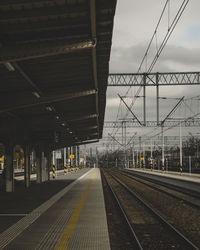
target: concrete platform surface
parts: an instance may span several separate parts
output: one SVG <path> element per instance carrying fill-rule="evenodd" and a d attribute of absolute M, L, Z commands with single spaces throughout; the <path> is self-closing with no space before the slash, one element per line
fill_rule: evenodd
<path fill-rule="evenodd" d="M 17 222 L 5 230 L 0 235 L 0 249 L 43 249 L 106 249 L 110 249 L 109 237 L 108 232 L 103 193 L 99 168 L 80 170 L 75 173 L 70 173 L 66 176 L 62 175 L 58 175 L 56 180 L 50 181 L 50 183 L 64 183 L 69 182 L 64 187 L 60 188 L 61 184 L 55 193 L 47 200 L 35 209 L 30 212 L 25 209 L 23 211 L 19 209 L 16 213 Z M 42 193 L 42 189 L 38 191 L 38 197 Z M 15 209 L 13 207 L 12 212 L 14 213 Z M 48 190 L 45 190 L 46 194 L 48 194 Z M 21 212 L 21 218 L 18 213 Z M 25 207 L 28 205 L 24 203 Z"/>
<path fill-rule="evenodd" d="M 172 184 L 172 185 L 188 189 L 189 190 L 194 191 L 198 193 L 200 193 L 200 175 L 196 174 L 191 174 L 183 173 L 183 175 L 179 175 L 181 174 L 177 172 L 172 172 L 165 171 L 163 172 L 159 170 L 155 170 L 151 171 L 150 169 L 134 168 L 126 168 L 125 171 L 131 171 L 138 175 L 147 177 L 151 179 L 157 180 L 168 184 Z"/>
<path fill-rule="evenodd" d="M 134 170 L 135 171 L 147 173 L 161 176 L 164 176 L 177 179 L 190 181 L 200 183 L 200 174 L 195 174 L 191 173 L 191 174 L 183 172 L 181 176 L 180 173 L 181 172 L 170 171 L 166 171 L 162 172 L 161 170 L 152 170 L 152 171 L 149 169 L 131 168 L 133 169 L 129 168 L 129 169 L 127 167 L 127 170 Z"/>

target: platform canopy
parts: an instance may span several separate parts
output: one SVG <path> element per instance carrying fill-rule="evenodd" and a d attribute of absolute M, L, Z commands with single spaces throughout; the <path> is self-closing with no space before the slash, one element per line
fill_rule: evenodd
<path fill-rule="evenodd" d="M 113 27 L 113 20 L 115 12 L 116 0 L 15 0 L 0 0 L 0 28 L 1 32 L 0 45 L 0 141 L 12 141 L 22 143 L 44 143 L 50 145 L 54 148 L 79 144 L 101 138 L 103 126 L 109 62 Z"/>

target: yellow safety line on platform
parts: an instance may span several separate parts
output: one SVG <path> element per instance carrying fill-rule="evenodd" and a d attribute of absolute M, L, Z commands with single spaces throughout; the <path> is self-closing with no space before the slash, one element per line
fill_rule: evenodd
<path fill-rule="evenodd" d="M 79 203 L 70 220 L 56 248 L 56 250 L 60 250 L 67 249 L 69 242 L 72 236 L 79 218 L 80 215 L 84 205 L 89 192 L 90 188 L 95 176 L 97 175 L 95 174 L 97 173 L 93 174 L 89 183 L 86 189 L 83 194 Z"/>

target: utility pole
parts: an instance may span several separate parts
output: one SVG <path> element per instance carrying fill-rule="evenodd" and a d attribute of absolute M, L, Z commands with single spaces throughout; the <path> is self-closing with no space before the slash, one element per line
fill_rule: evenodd
<path fill-rule="evenodd" d="M 139 136 L 139 161 L 140 169 L 142 164 L 141 159 L 141 136 Z"/>
<path fill-rule="evenodd" d="M 157 114 L 156 113 L 157 117 L 157 126 L 159 126 L 159 82 L 158 73 L 156 73 L 156 100 Z"/>
<path fill-rule="evenodd" d="M 180 175 L 182 175 L 182 163 L 183 159 L 182 152 L 182 130 L 181 121 L 180 123 Z"/>
<path fill-rule="evenodd" d="M 126 121 L 122 121 L 122 144 L 124 148 L 124 163 L 126 169 L 127 166 L 127 162 L 126 147 Z"/>
<path fill-rule="evenodd" d="M 151 141 L 151 156 L 150 156 L 151 158 L 150 163 L 150 168 L 152 172 L 153 160 L 153 151 L 152 138 Z"/>
<path fill-rule="evenodd" d="M 115 164 L 116 170 L 118 166 L 118 161 L 116 156 Z"/>
<path fill-rule="evenodd" d="M 125 153 L 125 169 L 127 166 L 127 158 L 126 145 L 126 122 L 124 122 L 124 139 Z"/>
<path fill-rule="evenodd" d="M 191 177 L 191 156 L 189 156 L 189 173 Z"/>
<path fill-rule="evenodd" d="M 144 83 L 143 88 L 143 110 L 144 122 L 144 126 L 146 126 L 146 76 L 144 73 L 143 80 L 143 85 Z"/>
<path fill-rule="evenodd" d="M 145 146 L 143 141 L 143 166 L 145 169 Z"/>
<path fill-rule="evenodd" d="M 163 173 L 165 169 L 164 162 L 165 158 L 164 160 L 164 136 L 163 127 L 163 123 L 161 127 L 162 141 L 162 171 Z"/>
<path fill-rule="evenodd" d="M 135 164 L 134 153 L 134 145 L 133 143 L 132 152 L 132 164 L 133 168 L 135 168 Z"/>

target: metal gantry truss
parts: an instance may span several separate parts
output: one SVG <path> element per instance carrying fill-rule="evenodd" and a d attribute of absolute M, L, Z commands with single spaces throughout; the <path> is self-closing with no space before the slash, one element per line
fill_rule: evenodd
<path fill-rule="evenodd" d="M 190 85 L 199 85 L 200 83 L 200 72 L 173 72 L 161 73 L 157 72 L 155 73 L 117 73 L 109 74 L 108 81 L 108 86 L 114 87 L 115 86 L 124 86 L 122 87 L 129 86 L 139 86 L 143 88 L 143 122 L 145 125 L 146 121 L 146 87 L 151 86 L 157 87 L 156 88 L 156 107 L 157 125 L 159 125 L 159 98 L 160 100 L 159 93 L 159 86 L 167 86 Z"/>
<path fill-rule="evenodd" d="M 175 146 L 179 146 L 180 140 L 180 136 L 171 136 L 167 135 L 169 136 L 156 136 L 152 138 L 150 135 L 149 137 L 143 136 L 135 136 L 133 141 L 128 145 L 127 146 L 127 151 L 128 149 L 130 150 L 133 146 L 135 149 L 139 149 L 143 147 L 142 146 L 146 148 L 144 149 L 149 149 L 151 146 L 156 147 L 161 147 L 162 145 L 162 141 L 164 138 L 164 145 L 170 147 Z M 103 143 L 107 145 L 110 142 L 111 138 L 109 137 L 104 137 L 101 141 L 101 143 Z M 114 138 L 117 140 L 115 142 L 115 146 L 121 147 L 120 148 L 122 149 L 124 145 L 120 145 L 117 141 L 121 141 L 121 137 L 119 136 Z M 185 142 L 190 138 L 192 137 L 188 136 L 182 136 L 182 141 Z M 126 138 L 128 142 L 132 138 L 129 136 Z M 199 134 L 194 137 L 200 139 L 200 138 Z M 110 145 L 113 146 L 113 145 L 114 144 Z"/>
<path fill-rule="evenodd" d="M 158 121 L 146 121 L 146 125 L 145 126 L 141 126 L 137 121 L 132 121 L 129 120 L 125 121 L 105 121 L 104 124 L 104 128 L 120 128 L 122 127 L 122 123 L 126 123 L 126 128 L 134 128 L 141 127 L 139 128 L 147 127 L 151 128 L 152 127 L 158 127 L 157 122 Z M 199 127 L 200 125 L 200 118 L 191 118 L 193 119 L 181 120 L 172 119 L 170 120 L 166 120 L 164 124 L 164 127 L 173 127 L 178 126 L 181 122 L 182 127 Z"/>
<path fill-rule="evenodd" d="M 162 73 L 156 72 L 158 73 L 117 73 L 109 74 L 108 81 L 108 86 L 158 86 L 156 85 L 163 86 L 184 85 L 199 85 L 200 83 L 200 72 L 172 72 Z"/>

